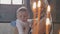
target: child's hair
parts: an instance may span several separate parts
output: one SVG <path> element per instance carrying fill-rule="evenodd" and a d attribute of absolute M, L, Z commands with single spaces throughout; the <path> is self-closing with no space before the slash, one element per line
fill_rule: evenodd
<path fill-rule="evenodd" d="M 18 14 L 18 13 L 22 11 L 23 12 L 27 12 L 30 17 L 30 14 L 27 9 L 27 8 L 23 6 L 19 8 L 16 13 Z"/>
<path fill-rule="evenodd" d="M 21 11 L 27 11 L 27 8 L 23 6 L 21 7 L 17 10 L 17 13 Z"/>

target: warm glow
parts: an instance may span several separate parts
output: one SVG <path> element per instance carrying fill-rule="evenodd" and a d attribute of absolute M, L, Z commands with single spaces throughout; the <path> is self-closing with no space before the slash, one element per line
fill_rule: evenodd
<path fill-rule="evenodd" d="M 47 11 L 50 12 L 50 8 L 51 9 L 49 5 L 48 4 Z"/>
<path fill-rule="evenodd" d="M 41 7 L 41 1 L 39 0 L 38 3 L 38 7 Z"/>
<path fill-rule="evenodd" d="M 50 25 L 51 23 L 49 18 L 46 18 L 46 25 Z"/>
<path fill-rule="evenodd" d="M 60 34 L 60 30 L 59 29 L 59 34 Z"/>
<path fill-rule="evenodd" d="M 36 7 L 36 2 L 34 2 L 33 5 L 33 9 L 37 8 Z"/>

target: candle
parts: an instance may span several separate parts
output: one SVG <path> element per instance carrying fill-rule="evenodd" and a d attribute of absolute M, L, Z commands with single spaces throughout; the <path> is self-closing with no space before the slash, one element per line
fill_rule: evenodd
<path fill-rule="evenodd" d="M 38 20 L 37 27 L 37 32 L 36 30 L 37 34 L 39 34 L 40 26 L 40 20 L 41 8 L 41 1 L 40 0 L 36 3 L 38 3 L 37 6 L 37 10 L 38 8 L 37 13 L 38 13 L 37 16 Z"/>
<path fill-rule="evenodd" d="M 40 19 L 41 7 L 41 1 L 39 0 L 38 3 L 38 23 L 40 23 Z"/>
<path fill-rule="evenodd" d="M 36 20 L 34 20 L 34 22 L 33 25 L 34 27 L 33 27 L 33 31 L 32 34 L 39 34 L 39 26 L 40 26 L 39 23 L 40 23 L 40 11 L 41 9 L 40 8 L 41 8 L 41 1 L 40 0 L 38 1 L 38 0 L 36 0 L 36 2 L 33 3 L 33 14 L 34 14 L 33 18 L 36 19 Z M 36 19 L 36 17 L 38 18 Z M 36 20 L 38 20 L 36 21 Z M 38 22 L 37 22 L 38 21 Z"/>
<path fill-rule="evenodd" d="M 35 19 L 36 19 L 36 2 L 34 2 L 32 7 L 33 13 L 33 19 Z M 35 23 L 37 22 L 34 20 L 34 24 Z"/>
<path fill-rule="evenodd" d="M 50 22 L 49 18 L 46 18 L 46 34 L 49 34 L 49 28 Z"/>
<path fill-rule="evenodd" d="M 32 7 L 33 13 L 33 19 L 36 19 L 36 2 L 34 2 Z M 33 34 L 37 33 L 36 32 L 35 28 L 36 20 L 33 20 L 33 24 L 32 28 L 33 26 L 32 31 L 33 29 L 32 34 Z"/>
<path fill-rule="evenodd" d="M 47 9 L 47 13 L 46 24 L 46 34 L 49 34 L 49 28 L 51 24 L 50 19 L 50 6 L 48 5 Z"/>
<path fill-rule="evenodd" d="M 48 4 L 47 11 L 47 18 L 50 18 L 50 9 L 51 9 L 49 5 Z"/>
<path fill-rule="evenodd" d="M 36 2 L 34 2 L 32 7 L 33 13 L 33 19 L 37 18 L 36 17 Z"/>

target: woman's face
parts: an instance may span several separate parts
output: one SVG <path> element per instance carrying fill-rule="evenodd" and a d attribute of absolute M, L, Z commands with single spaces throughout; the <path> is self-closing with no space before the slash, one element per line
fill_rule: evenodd
<path fill-rule="evenodd" d="M 23 11 L 20 11 L 17 16 L 17 19 L 22 20 L 24 22 L 26 22 L 29 17 L 27 12 Z"/>

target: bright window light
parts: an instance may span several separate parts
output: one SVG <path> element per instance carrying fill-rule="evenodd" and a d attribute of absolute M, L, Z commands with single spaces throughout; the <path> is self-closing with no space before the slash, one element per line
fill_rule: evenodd
<path fill-rule="evenodd" d="M 22 5 L 22 0 L 0 0 L 0 4 L 17 4 Z"/>
<path fill-rule="evenodd" d="M 11 0 L 0 0 L 0 4 L 11 4 Z"/>
<path fill-rule="evenodd" d="M 22 0 L 12 0 L 12 4 L 20 4 L 18 5 L 22 4 Z"/>

